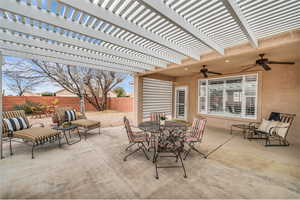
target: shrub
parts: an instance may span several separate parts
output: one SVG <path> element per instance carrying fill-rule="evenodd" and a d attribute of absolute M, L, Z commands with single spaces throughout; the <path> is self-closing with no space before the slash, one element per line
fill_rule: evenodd
<path fill-rule="evenodd" d="M 41 107 L 43 107 L 39 104 L 34 102 L 28 101 L 27 100 L 25 104 L 15 105 L 13 107 L 14 110 L 24 110 L 26 114 L 32 114 L 34 110 L 41 110 Z"/>
<path fill-rule="evenodd" d="M 42 96 L 55 96 L 54 93 L 49 92 L 45 92 L 40 95 Z"/>

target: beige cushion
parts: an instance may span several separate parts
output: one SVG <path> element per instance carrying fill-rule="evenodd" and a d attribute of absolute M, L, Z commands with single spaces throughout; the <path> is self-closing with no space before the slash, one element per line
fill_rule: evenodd
<path fill-rule="evenodd" d="M 259 131 L 268 132 L 269 132 L 272 127 L 276 127 L 280 122 L 276 121 L 271 121 L 263 119 L 263 120 L 259 127 L 258 128 Z"/>
<path fill-rule="evenodd" d="M 280 136 L 284 138 L 286 136 L 288 129 L 290 125 L 289 123 L 279 122 L 277 126 L 278 128 L 275 129 L 276 133 Z"/>
<path fill-rule="evenodd" d="M 33 141 L 37 141 L 48 137 L 51 136 L 58 135 L 59 133 L 55 130 L 49 128 L 37 127 L 32 127 L 34 128 L 25 129 L 13 132 L 13 136 L 16 137 L 24 139 L 28 139 Z"/>
<path fill-rule="evenodd" d="M 98 127 L 100 126 L 100 122 L 98 121 L 83 119 L 80 119 L 72 121 L 72 124 L 74 124 L 80 127 L 87 128 L 93 127 L 96 126 L 94 127 L 98 126 Z"/>

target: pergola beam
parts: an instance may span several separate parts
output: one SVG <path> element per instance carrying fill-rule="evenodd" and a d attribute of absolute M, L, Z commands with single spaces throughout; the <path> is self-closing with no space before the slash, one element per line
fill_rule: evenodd
<path fill-rule="evenodd" d="M 122 73 L 128 73 L 126 74 L 134 73 L 125 70 L 111 69 L 85 63 L 72 60 L 62 59 L 48 56 L 44 56 L 35 54 L 32 54 L 28 52 L 20 52 L 15 50 L 3 49 L 0 48 L 0 51 L 2 51 L 3 56 L 10 56 L 23 58 L 39 60 L 61 64 L 75 66 L 85 67 L 90 68 L 94 68 L 100 70 L 112 71 Z"/>
<path fill-rule="evenodd" d="M 172 42 L 161 37 L 160 36 L 145 29 L 120 17 L 105 9 L 92 3 L 88 0 L 60 0 L 58 1 L 66 5 L 77 9 L 83 12 L 88 13 L 93 16 L 106 22 L 112 24 L 125 30 L 138 35 L 149 40 L 150 40 L 179 53 L 183 55 L 191 57 L 198 60 L 200 59 L 200 56 L 188 51 L 187 50 Z"/>
<path fill-rule="evenodd" d="M 242 12 L 239 6 L 235 0 L 222 0 L 223 3 L 226 8 L 236 22 L 239 26 L 240 28 L 247 37 L 251 44 L 253 48 L 258 48 L 258 42 L 256 37 L 255 36 Z"/>
<path fill-rule="evenodd" d="M 178 64 L 181 62 L 179 58 L 169 56 L 157 51 L 154 51 L 150 49 L 128 42 L 116 37 L 114 37 L 103 32 L 95 30 L 88 26 L 84 26 L 78 23 L 75 23 L 60 16 L 58 16 L 52 13 L 49 13 L 38 10 L 36 7 L 24 5 L 22 2 L 17 2 L 14 0 L 7 0 L 3 1 L 0 1 L 0 9 L 30 18 L 50 25 L 55 26 L 77 33 L 91 37 L 96 39 L 105 41 L 135 51 L 157 58 L 170 62 L 173 62 Z"/>
<path fill-rule="evenodd" d="M 0 19 L 0 27 L 6 29 L 39 37 L 43 38 L 73 45 L 92 50 L 111 55 L 126 59 L 130 61 L 132 60 L 134 62 L 138 62 L 137 65 L 132 65 L 134 66 L 138 66 L 149 65 L 149 67 L 153 66 L 153 65 L 162 67 L 166 67 L 166 63 L 160 62 L 158 59 L 156 63 L 150 60 L 146 60 L 137 56 L 118 51 L 115 51 L 111 49 L 98 45 L 82 41 L 78 39 L 70 37 L 57 33 L 34 27 L 30 25 L 18 23 L 3 19 Z M 102 60 L 107 59 L 103 55 Z"/>
<path fill-rule="evenodd" d="M 140 68 L 127 66 L 125 65 L 119 65 L 115 63 L 106 62 L 99 60 L 97 55 L 77 49 L 69 48 L 70 47 L 61 46 L 34 39 L 25 38 L 6 33 L 0 32 L 0 40 L 8 41 L 10 42 L 28 45 L 44 49 L 50 50 L 52 51 L 45 52 L 48 54 L 53 57 L 56 57 L 58 53 L 55 52 L 60 52 L 69 55 L 73 55 L 79 58 L 80 56 L 82 60 L 89 61 L 93 64 L 97 64 L 103 66 L 109 67 L 113 69 L 114 68 L 122 68 L 127 69 L 133 71 L 140 72 L 145 71 Z"/>
<path fill-rule="evenodd" d="M 206 45 L 216 51 L 222 55 L 224 55 L 224 49 L 222 48 L 212 40 L 188 22 L 182 17 L 179 15 L 173 10 L 169 8 L 164 4 L 163 0 L 138 0 L 142 3 L 158 13 L 171 21 L 175 24 L 180 27 L 188 33 L 192 35 Z"/>

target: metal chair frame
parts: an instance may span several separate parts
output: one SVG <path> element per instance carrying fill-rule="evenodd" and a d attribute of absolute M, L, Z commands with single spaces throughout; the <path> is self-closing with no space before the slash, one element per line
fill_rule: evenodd
<path fill-rule="evenodd" d="M 142 150 L 144 154 L 148 161 L 149 159 L 149 158 L 146 152 L 147 151 L 147 147 L 145 146 L 144 142 L 148 142 L 146 141 L 135 141 L 135 138 L 133 137 L 136 137 L 132 131 L 131 128 L 129 121 L 125 116 L 123 119 L 124 120 L 124 124 L 128 138 L 129 142 L 129 145 L 126 147 L 125 151 L 128 151 L 131 146 L 137 145 L 138 148 L 126 155 L 123 160 L 126 161 L 129 156 L 133 155 L 133 154 Z M 147 137 L 146 134 L 145 137 Z"/>

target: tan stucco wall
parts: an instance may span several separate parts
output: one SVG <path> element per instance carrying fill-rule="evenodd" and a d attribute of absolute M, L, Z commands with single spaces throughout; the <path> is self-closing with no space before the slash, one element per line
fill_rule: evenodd
<path fill-rule="evenodd" d="M 299 62 L 292 66 L 282 65 L 273 65 L 272 70 L 268 72 L 263 71 L 260 76 L 259 87 L 261 87 L 261 90 L 259 94 L 259 98 L 261 102 L 258 106 L 262 106 L 260 107 L 261 113 L 258 114 L 258 122 L 260 119 L 260 115 L 263 119 L 267 117 L 271 111 L 276 111 L 280 112 L 293 113 L 297 114 L 296 119 L 290 131 L 288 139 L 293 143 L 294 142 L 300 143 L 300 64 Z M 183 77 L 177 78 L 175 83 L 175 87 L 182 86 L 188 86 L 189 97 L 188 106 L 188 121 L 192 121 L 195 116 L 200 116 L 197 112 L 197 89 L 198 91 L 197 81 L 199 77 L 192 76 Z M 243 122 L 246 122 L 240 119 L 224 118 L 213 116 L 204 116 L 208 118 L 208 125 L 210 126 L 219 127 L 223 128 L 230 129 L 231 124 Z"/>

